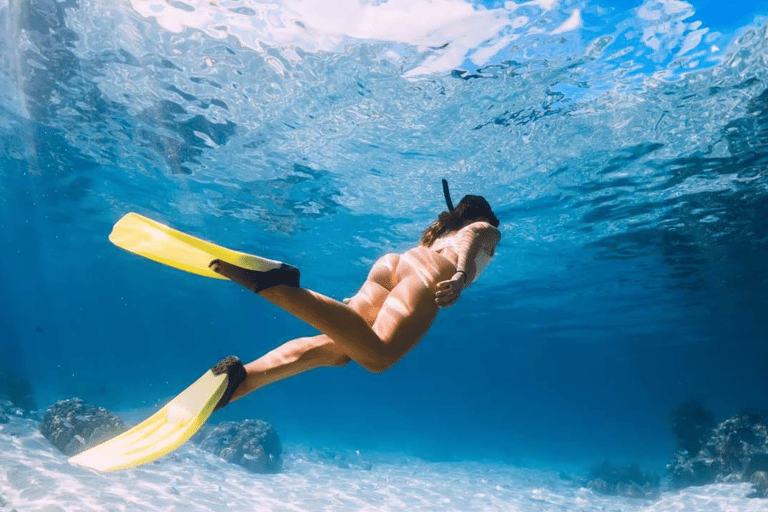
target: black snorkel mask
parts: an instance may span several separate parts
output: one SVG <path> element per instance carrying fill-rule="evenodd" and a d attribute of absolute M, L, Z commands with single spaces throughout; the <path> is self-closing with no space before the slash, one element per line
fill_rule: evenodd
<path fill-rule="evenodd" d="M 450 212 L 454 211 L 454 207 L 450 194 L 449 187 L 448 183 L 446 179 L 442 179 L 442 185 L 445 199 L 449 212 Z"/>
<path fill-rule="evenodd" d="M 461 218 L 472 219 L 483 219 L 495 227 L 499 227 L 499 221 L 493 212 L 491 206 L 482 196 L 472 195 L 466 195 L 458 204 L 462 207 L 461 214 Z M 447 180 L 442 178 L 442 183 L 445 201 L 449 212 L 454 212 L 455 209 L 451 197 Z"/>

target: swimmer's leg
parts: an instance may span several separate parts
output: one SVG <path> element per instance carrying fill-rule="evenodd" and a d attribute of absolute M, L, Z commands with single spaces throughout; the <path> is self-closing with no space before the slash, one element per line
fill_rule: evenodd
<path fill-rule="evenodd" d="M 272 383 L 319 367 L 330 366 L 343 366 L 350 362 L 350 358 L 329 338 L 325 334 L 311 337 L 299 338 L 287 342 L 245 366 L 247 373 L 245 381 L 237 388 L 232 397 L 235 400 L 257 389 Z"/>
<path fill-rule="evenodd" d="M 391 340 L 381 337 L 373 329 L 365 317 L 353 308 L 324 295 L 302 288 L 286 285 L 277 285 L 258 291 L 259 295 L 323 332 L 340 347 L 346 355 L 368 370 L 378 373 L 388 368 L 404 354 L 396 350 L 402 343 L 389 344 Z M 210 266 L 213 270 L 252 290 L 252 284 L 243 273 L 241 269 L 215 259 Z M 417 343 L 415 339 L 411 345 Z"/>

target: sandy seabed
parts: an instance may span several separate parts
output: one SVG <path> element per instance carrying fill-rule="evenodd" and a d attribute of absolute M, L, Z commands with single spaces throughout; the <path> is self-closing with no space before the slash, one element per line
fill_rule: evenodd
<path fill-rule="evenodd" d="M 13 417 L 10 422 L 0 426 L 0 512 L 65 511 L 177 511 L 181 512 L 220 511 L 386 511 L 593 511 L 597 512 L 666 511 L 713 511 L 766 512 L 768 500 L 747 498 L 752 489 L 749 484 L 718 484 L 664 492 L 655 500 L 600 495 L 555 472 L 521 468 L 494 462 L 467 462 L 435 463 L 403 455 L 342 453 L 331 459 L 326 451 L 299 445 L 284 445 L 284 472 L 274 475 L 254 474 L 220 459 L 189 443 L 174 453 L 144 467 L 112 473 L 102 473 L 70 465 L 66 458 L 40 434 L 34 420 Z"/>

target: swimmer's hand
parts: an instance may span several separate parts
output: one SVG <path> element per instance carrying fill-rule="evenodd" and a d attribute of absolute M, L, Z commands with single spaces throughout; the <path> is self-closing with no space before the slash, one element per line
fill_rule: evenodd
<path fill-rule="evenodd" d="M 467 277 L 464 272 L 456 272 L 450 280 L 438 283 L 435 295 L 435 302 L 440 307 L 447 307 L 455 303 L 464 287 L 466 283 Z"/>

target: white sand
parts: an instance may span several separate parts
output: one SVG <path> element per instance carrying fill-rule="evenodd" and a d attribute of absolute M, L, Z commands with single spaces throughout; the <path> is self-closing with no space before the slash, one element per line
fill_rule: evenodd
<path fill-rule="evenodd" d="M 14 417 L 9 424 L 0 425 L 0 512 L 65 511 L 217 511 L 474 511 L 692 511 L 767 511 L 768 500 L 746 498 L 752 489 L 747 484 L 720 484 L 663 493 L 657 501 L 601 496 L 551 472 L 517 468 L 497 463 L 432 463 L 404 456 L 344 453 L 343 457 L 353 463 L 346 467 L 305 446 L 285 445 L 284 450 L 284 472 L 277 475 L 257 475 L 223 461 L 189 443 L 173 454 L 142 468 L 112 473 L 101 473 L 69 465 L 66 458 L 38 432 L 34 421 Z"/>

